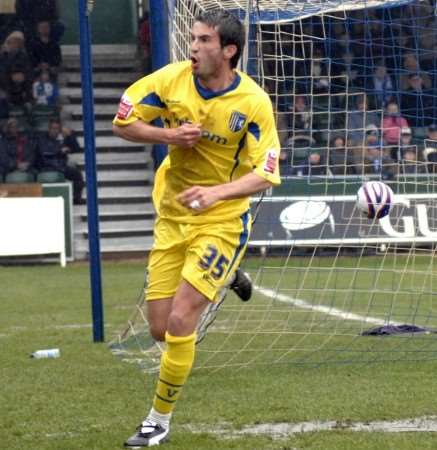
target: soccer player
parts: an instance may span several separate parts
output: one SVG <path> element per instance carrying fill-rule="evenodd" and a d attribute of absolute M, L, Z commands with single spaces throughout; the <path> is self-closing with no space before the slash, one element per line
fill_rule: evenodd
<path fill-rule="evenodd" d="M 221 9 L 202 13 L 196 18 L 191 31 L 191 60 L 169 65 L 139 80 L 127 89 L 121 99 L 113 128 L 116 135 L 134 142 L 169 144 L 169 154 L 156 173 L 153 200 L 157 215 L 154 232 L 154 243 L 148 262 L 147 310 L 150 332 L 155 339 L 167 343 L 161 358 L 160 371 L 152 408 L 133 436 L 125 442 L 125 447 L 136 448 L 158 445 L 167 439 L 172 411 L 190 372 L 195 354 L 196 326 L 202 313 L 210 302 L 214 302 L 219 291 L 231 281 L 245 251 L 251 227 L 249 196 L 280 183 L 278 160 L 280 149 L 271 103 L 267 94 L 250 78 L 236 69 L 244 44 L 244 26 L 231 14 Z M 165 128 L 154 127 L 149 122 L 160 117 L 163 121 Z"/>

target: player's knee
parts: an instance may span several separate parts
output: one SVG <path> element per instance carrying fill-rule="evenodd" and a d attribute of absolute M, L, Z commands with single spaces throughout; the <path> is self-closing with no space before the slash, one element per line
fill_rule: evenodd
<path fill-rule="evenodd" d="M 170 315 L 168 321 L 168 330 L 171 334 L 176 336 L 183 335 L 187 333 L 192 332 L 189 322 L 184 314 L 177 311 L 173 311 Z"/>
<path fill-rule="evenodd" d="M 161 342 L 164 342 L 165 340 L 166 327 L 161 326 L 159 325 L 155 325 L 151 324 L 149 330 L 150 333 L 154 340 Z"/>

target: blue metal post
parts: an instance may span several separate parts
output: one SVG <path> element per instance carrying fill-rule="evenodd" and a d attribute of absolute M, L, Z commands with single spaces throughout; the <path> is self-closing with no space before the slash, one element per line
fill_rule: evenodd
<path fill-rule="evenodd" d="M 150 16 L 151 45 L 152 67 L 154 71 L 168 64 L 170 60 L 169 45 L 169 32 L 167 2 L 164 0 L 150 0 Z"/>
<path fill-rule="evenodd" d="M 260 63 L 258 55 L 257 40 L 257 12 L 250 8 L 247 13 L 249 18 L 248 29 L 248 41 L 246 44 L 248 47 L 248 54 L 247 73 L 258 82 L 260 81 L 259 78 L 260 75 L 258 66 Z"/>
<path fill-rule="evenodd" d="M 104 342 L 104 324 L 101 279 L 101 271 L 98 212 L 96 168 L 96 157 L 93 90 L 90 28 L 89 17 L 94 1 L 79 0 L 80 51 L 83 110 L 83 121 L 85 146 L 85 161 L 87 196 L 89 250 L 90 258 L 90 276 L 92 300 L 93 342 Z"/>
<path fill-rule="evenodd" d="M 152 68 L 154 71 L 166 65 L 170 62 L 169 45 L 168 11 L 167 8 L 166 1 L 162 0 L 150 0 L 150 16 L 151 46 Z M 167 153 L 167 146 L 163 144 L 154 144 L 153 147 L 152 154 L 154 161 L 154 169 L 157 169 Z M 157 126 L 162 126 L 162 121 L 153 124 Z"/>

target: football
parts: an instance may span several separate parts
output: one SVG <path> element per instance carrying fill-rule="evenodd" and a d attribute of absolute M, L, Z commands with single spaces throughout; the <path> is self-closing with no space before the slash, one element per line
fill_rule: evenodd
<path fill-rule="evenodd" d="M 381 219 L 389 214 L 393 204 L 394 194 L 391 188 L 383 182 L 377 181 L 370 181 L 363 184 L 358 191 L 356 203 L 357 208 L 370 219 Z"/>

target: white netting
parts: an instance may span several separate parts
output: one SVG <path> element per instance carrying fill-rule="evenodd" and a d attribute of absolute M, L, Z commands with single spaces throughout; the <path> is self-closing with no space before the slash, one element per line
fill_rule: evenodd
<path fill-rule="evenodd" d="M 270 94 L 275 111 L 282 148 L 281 159 L 283 184 L 262 201 L 244 265 L 257 287 L 254 297 L 247 305 L 229 295 L 199 349 L 198 367 L 244 366 L 253 364 L 343 362 L 412 359 L 431 359 L 437 357 L 437 342 L 434 336 L 437 318 L 433 302 L 436 293 L 435 243 L 437 239 L 436 183 L 437 161 L 437 113 L 437 27 L 432 3 L 424 1 L 408 2 L 391 1 L 377 2 L 205 1 L 175 0 L 171 15 L 171 54 L 174 61 L 189 58 L 189 33 L 194 17 L 202 10 L 221 7 L 236 11 L 248 26 L 248 47 L 244 67 Z M 396 204 L 389 218 L 376 223 L 365 218 L 354 208 L 355 194 L 365 179 L 384 180 L 396 193 Z M 137 313 L 118 345 L 128 359 L 139 360 L 148 367 L 154 366 L 159 353 L 147 336 L 147 327 L 140 302 Z M 383 332 L 407 331 L 403 338 L 362 336 L 371 328 L 384 326 Z"/>

